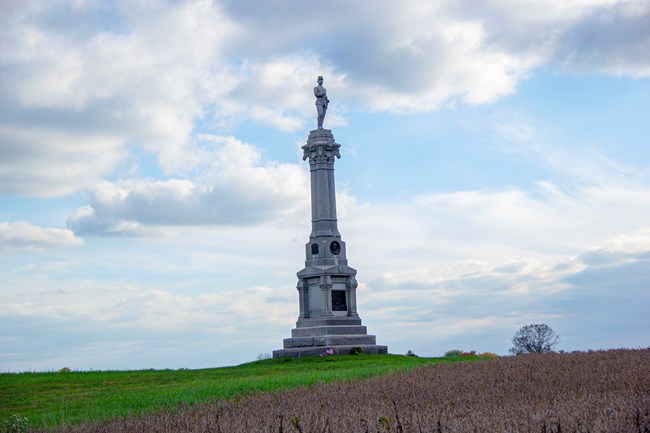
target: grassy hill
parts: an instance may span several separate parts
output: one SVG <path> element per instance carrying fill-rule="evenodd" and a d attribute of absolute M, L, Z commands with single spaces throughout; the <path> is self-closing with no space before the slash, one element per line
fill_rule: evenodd
<path fill-rule="evenodd" d="M 3 412 L 31 415 L 32 426 L 10 432 L 43 433 L 48 425 L 60 433 L 193 433 L 197 432 L 360 433 L 379 432 L 404 433 L 531 432 L 554 433 L 650 433 L 650 349 L 517 356 L 478 362 L 445 362 L 441 359 L 414 358 L 393 355 L 310 358 L 288 361 L 268 360 L 227 368 L 205 370 L 21 374 L 0 376 L 0 392 Z M 463 357 L 443 360 L 480 359 Z M 21 423 L 20 415 L 14 421 Z"/>
<path fill-rule="evenodd" d="M 452 362 L 470 358 L 423 358 L 392 355 L 361 355 L 355 356 L 290 359 L 271 359 L 253 362 L 234 367 L 194 370 L 165 370 L 64 372 L 0 374 L 0 421 L 26 417 L 30 426 L 52 427 L 110 418 L 132 416 L 189 404 L 206 403 L 221 399 L 232 399 L 258 391 L 275 391 L 333 381 L 366 378 L 392 372 L 408 370 L 421 365 L 443 362 Z"/>

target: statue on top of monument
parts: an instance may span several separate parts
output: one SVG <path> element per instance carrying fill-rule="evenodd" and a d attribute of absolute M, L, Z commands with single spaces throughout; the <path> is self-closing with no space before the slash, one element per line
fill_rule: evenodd
<path fill-rule="evenodd" d="M 323 82 L 323 77 L 319 75 L 317 81 L 318 85 L 314 89 L 314 94 L 316 98 L 316 102 L 315 103 L 317 110 L 318 115 L 317 119 L 318 129 L 323 129 L 323 123 L 324 119 L 327 109 L 329 101 L 327 97 L 326 89 L 322 86 Z"/>

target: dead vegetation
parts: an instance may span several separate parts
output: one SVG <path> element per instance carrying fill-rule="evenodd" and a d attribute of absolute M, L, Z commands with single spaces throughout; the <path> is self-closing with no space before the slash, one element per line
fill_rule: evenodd
<path fill-rule="evenodd" d="M 486 361 L 436 365 L 361 381 L 347 381 L 276 393 L 259 394 L 238 400 L 182 408 L 135 418 L 110 420 L 100 423 L 62 428 L 59 433 L 119 432 L 184 433 L 195 432 L 228 433 L 291 433 L 364 433 L 387 432 L 410 433 L 526 432 L 543 433 L 650 433 L 650 349 L 564 354 L 529 355 Z"/>

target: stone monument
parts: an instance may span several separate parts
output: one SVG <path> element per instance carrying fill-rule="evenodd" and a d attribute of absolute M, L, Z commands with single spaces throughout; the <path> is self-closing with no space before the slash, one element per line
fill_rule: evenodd
<path fill-rule="evenodd" d="M 284 339 L 283 349 L 273 351 L 273 357 L 289 357 L 316 356 L 328 354 L 350 354 L 353 348 L 361 348 L 364 353 L 377 354 L 387 353 L 387 346 L 376 345 L 376 337 L 368 334 L 357 311 L 356 292 L 357 285 L 356 270 L 348 266 L 345 243 L 342 239 L 337 226 L 334 171 L 335 158 L 340 158 L 340 144 L 336 143 L 331 131 L 322 127 L 329 101 L 323 83 L 322 77 L 318 77 L 318 85 L 314 89 L 317 111 L 317 129 L 310 132 L 307 142 L 303 147 L 303 160 L 309 159 L 311 179 L 311 200 L 312 230 L 306 248 L 305 268 L 297 273 L 298 280 L 299 316 L 290 338 Z"/>

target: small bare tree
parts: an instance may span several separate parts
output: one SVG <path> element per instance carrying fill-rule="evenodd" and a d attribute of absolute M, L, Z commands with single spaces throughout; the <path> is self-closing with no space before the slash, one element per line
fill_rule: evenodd
<path fill-rule="evenodd" d="M 516 355 L 527 353 L 545 353 L 552 352 L 555 346 L 560 341 L 560 337 L 546 324 L 531 324 L 520 328 L 515 334 L 512 339 L 513 346 L 509 351 L 511 354 Z"/>

